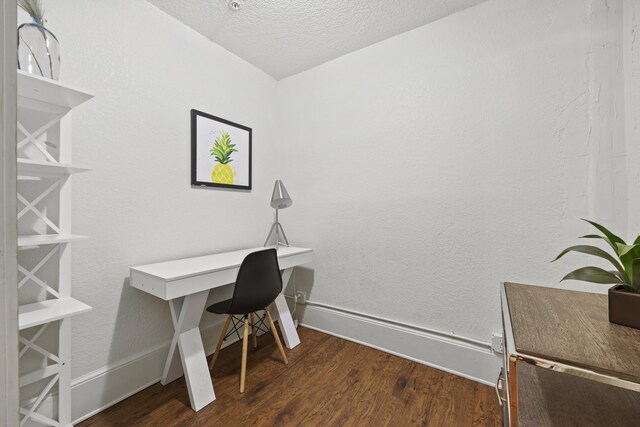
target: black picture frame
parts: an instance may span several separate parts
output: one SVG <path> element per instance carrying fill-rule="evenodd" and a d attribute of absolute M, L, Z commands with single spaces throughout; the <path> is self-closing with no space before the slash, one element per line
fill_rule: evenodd
<path fill-rule="evenodd" d="M 248 190 L 252 190 L 252 128 L 209 114 L 192 108 L 191 113 L 191 187 L 209 187 L 233 189 Z M 243 149 L 247 149 L 248 153 L 243 153 L 241 169 L 244 175 L 240 177 L 243 184 L 214 182 L 213 176 L 215 172 L 205 172 L 213 174 L 211 180 L 203 179 L 206 168 L 204 167 L 205 155 L 202 150 L 209 152 L 213 146 L 215 137 L 213 135 L 209 136 L 212 132 L 208 132 L 206 139 L 202 135 L 206 126 L 211 126 L 214 128 L 226 129 L 235 135 L 240 137 Z M 233 170 L 233 180 L 238 175 L 234 168 Z M 248 139 L 245 141 L 243 136 L 245 132 Z M 216 160 L 210 160 L 217 166 Z M 235 160 L 240 159 L 232 159 L 228 165 Z M 208 170 L 212 170 L 210 166 Z"/>

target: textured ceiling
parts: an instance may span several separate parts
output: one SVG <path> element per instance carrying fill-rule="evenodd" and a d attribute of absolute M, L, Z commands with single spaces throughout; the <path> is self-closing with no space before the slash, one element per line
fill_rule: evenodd
<path fill-rule="evenodd" d="M 479 3 L 485 0 L 255 0 L 238 0 L 242 6 L 238 12 L 229 9 L 229 0 L 147 0 L 154 5 L 228 50 L 261 69 L 278 80 L 300 72 L 345 54 L 436 20 Z"/>

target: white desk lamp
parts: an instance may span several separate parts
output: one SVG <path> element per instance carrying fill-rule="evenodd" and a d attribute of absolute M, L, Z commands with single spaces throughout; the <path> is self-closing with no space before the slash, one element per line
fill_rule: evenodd
<path fill-rule="evenodd" d="M 284 209 L 290 207 L 293 203 L 288 193 L 281 180 L 276 180 L 270 205 L 276 210 L 276 218 L 275 222 L 272 226 L 265 242 L 264 246 L 267 246 L 275 229 L 276 239 L 276 251 L 280 245 L 289 247 L 289 243 L 282 227 L 278 219 L 278 213 L 279 209 Z M 283 241 L 279 240 L 282 234 Z"/>

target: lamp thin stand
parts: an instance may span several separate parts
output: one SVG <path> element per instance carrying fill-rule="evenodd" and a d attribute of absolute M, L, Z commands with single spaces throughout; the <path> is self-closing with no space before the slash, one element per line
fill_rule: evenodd
<path fill-rule="evenodd" d="M 275 230 L 276 238 L 276 251 L 280 245 L 289 247 L 288 239 L 287 239 L 281 224 L 279 223 L 278 216 L 278 209 L 276 209 L 276 221 L 272 226 L 265 242 L 264 245 L 266 247 L 271 238 L 271 237 Z M 283 242 L 279 239 L 282 234 Z"/>

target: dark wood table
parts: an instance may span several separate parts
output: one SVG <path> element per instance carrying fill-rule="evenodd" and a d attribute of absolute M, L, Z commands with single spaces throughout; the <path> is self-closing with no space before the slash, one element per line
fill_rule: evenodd
<path fill-rule="evenodd" d="M 503 374 L 506 384 L 505 424 L 513 426 L 572 425 L 606 425 L 627 426 L 640 425 L 640 337 L 640 330 L 609 323 L 606 295 L 527 285 L 504 283 L 501 291 L 504 346 L 504 361 Z"/>

